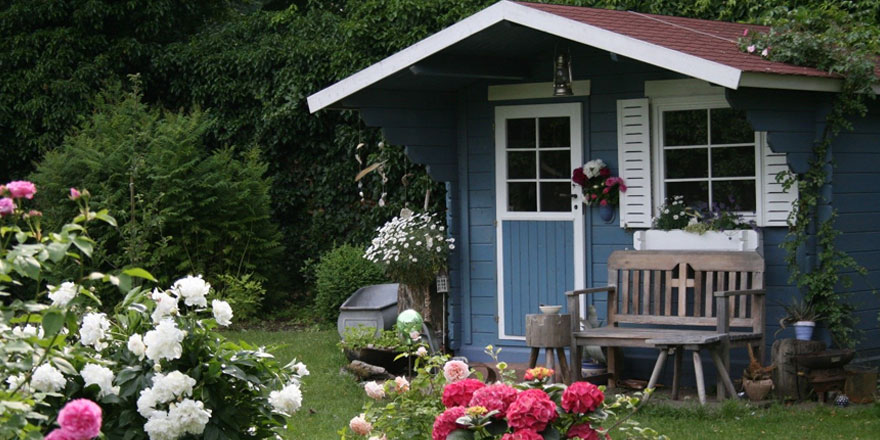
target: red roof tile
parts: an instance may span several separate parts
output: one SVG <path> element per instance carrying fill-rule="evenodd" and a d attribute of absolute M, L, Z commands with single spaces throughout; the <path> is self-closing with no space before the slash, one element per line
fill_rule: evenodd
<path fill-rule="evenodd" d="M 518 2 L 522 5 L 637 39 L 646 42 L 729 66 L 743 71 L 787 75 L 795 75 L 817 77 L 836 77 L 836 75 L 816 69 L 767 60 L 756 54 L 745 53 L 738 49 L 737 39 L 742 36 L 745 28 L 752 32 L 766 32 L 770 29 L 764 26 L 649 14 L 634 12 L 559 5 Z"/>

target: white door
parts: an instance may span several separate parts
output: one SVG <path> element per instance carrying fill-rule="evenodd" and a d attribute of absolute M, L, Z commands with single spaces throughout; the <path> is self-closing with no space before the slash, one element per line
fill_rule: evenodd
<path fill-rule="evenodd" d="M 564 292 L 585 286 L 584 259 L 584 217 L 580 187 L 571 182 L 571 170 L 583 165 L 581 104 L 577 103 L 540 105 L 500 106 L 495 107 L 497 287 L 499 337 L 503 339 L 525 339 L 525 314 L 539 313 L 539 304 L 566 304 Z"/>

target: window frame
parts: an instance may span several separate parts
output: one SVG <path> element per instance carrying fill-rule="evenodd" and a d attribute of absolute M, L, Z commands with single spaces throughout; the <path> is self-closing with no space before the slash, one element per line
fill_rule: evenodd
<path fill-rule="evenodd" d="M 664 164 L 665 160 L 663 113 L 668 111 L 691 110 L 706 110 L 726 108 L 732 108 L 722 95 L 712 96 L 703 96 L 653 97 L 650 102 L 651 130 L 652 189 L 655 196 L 652 217 L 656 217 L 666 198 Z M 755 211 L 740 211 L 736 212 L 746 221 L 754 221 L 758 224 L 763 224 L 763 153 L 766 134 L 755 130 L 754 135 L 755 169 Z M 707 180 L 712 180 L 710 176 Z"/>

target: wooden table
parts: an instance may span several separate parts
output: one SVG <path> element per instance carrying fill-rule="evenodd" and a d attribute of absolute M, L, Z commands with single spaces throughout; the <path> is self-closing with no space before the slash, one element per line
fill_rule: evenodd
<path fill-rule="evenodd" d="M 667 358 L 668 354 L 674 354 L 674 371 L 673 376 L 672 399 L 677 401 L 679 392 L 681 360 L 685 350 L 693 350 L 693 360 L 699 400 L 701 404 L 706 404 L 706 393 L 700 352 L 703 348 L 708 350 L 718 373 L 720 379 L 730 396 L 737 395 L 721 356 L 722 347 L 728 343 L 728 335 L 724 333 L 718 333 L 707 335 L 702 332 L 692 334 L 683 333 L 679 336 L 666 336 L 646 341 L 658 348 L 660 352 L 647 388 L 654 388 Z"/>
<path fill-rule="evenodd" d="M 570 379 L 569 369 L 564 349 L 571 344 L 571 316 L 567 314 L 527 314 L 526 319 L 526 343 L 531 349 L 529 368 L 535 368 L 540 350 L 544 347 L 546 354 L 546 366 L 555 370 L 557 374 L 557 379 L 568 383 Z M 559 363 L 558 368 L 554 368 L 555 364 L 553 356 L 554 349 Z"/>

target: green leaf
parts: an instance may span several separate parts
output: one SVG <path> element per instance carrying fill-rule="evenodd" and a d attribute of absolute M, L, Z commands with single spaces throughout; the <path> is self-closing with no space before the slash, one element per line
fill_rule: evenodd
<path fill-rule="evenodd" d="M 558 431 L 551 425 L 546 428 L 542 433 L 544 440 L 561 440 L 561 435 L 559 431 Z"/>
<path fill-rule="evenodd" d="M 50 310 L 42 317 L 42 326 L 46 337 L 51 337 L 57 334 L 64 325 L 64 314 L 57 310 Z"/>
<path fill-rule="evenodd" d="M 55 356 L 51 358 L 52 365 L 53 363 L 59 370 L 68 375 L 75 376 L 79 374 L 72 364 L 65 359 L 59 356 Z"/>
<path fill-rule="evenodd" d="M 103 209 L 95 213 L 95 218 L 103 221 L 109 224 L 114 227 L 117 227 L 117 223 L 114 217 L 110 216 L 107 209 Z"/>
<path fill-rule="evenodd" d="M 83 252 L 87 256 L 91 258 L 94 247 L 94 242 L 86 237 L 78 236 L 73 239 L 73 244 Z"/>
<path fill-rule="evenodd" d="M 61 261 L 64 257 L 69 249 L 70 243 L 55 242 L 51 242 L 46 248 L 48 252 L 49 257 L 52 261 L 56 263 Z"/>
<path fill-rule="evenodd" d="M 102 305 L 102 304 L 100 300 L 91 290 L 83 288 L 81 288 L 79 292 L 84 295 L 96 302 L 98 305 Z"/>
<path fill-rule="evenodd" d="M 453 431 L 447 436 L 447 440 L 474 440 L 474 432 L 466 430 L 459 429 L 454 431 Z"/>
<path fill-rule="evenodd" d="M 131 268 L 123 271 L 122 273 L 128 275 L 132 277 L 136 277 L 146 279 L 155 282 L 159 281 L 154 277 L 147 271 L 141 268 Z"/>

